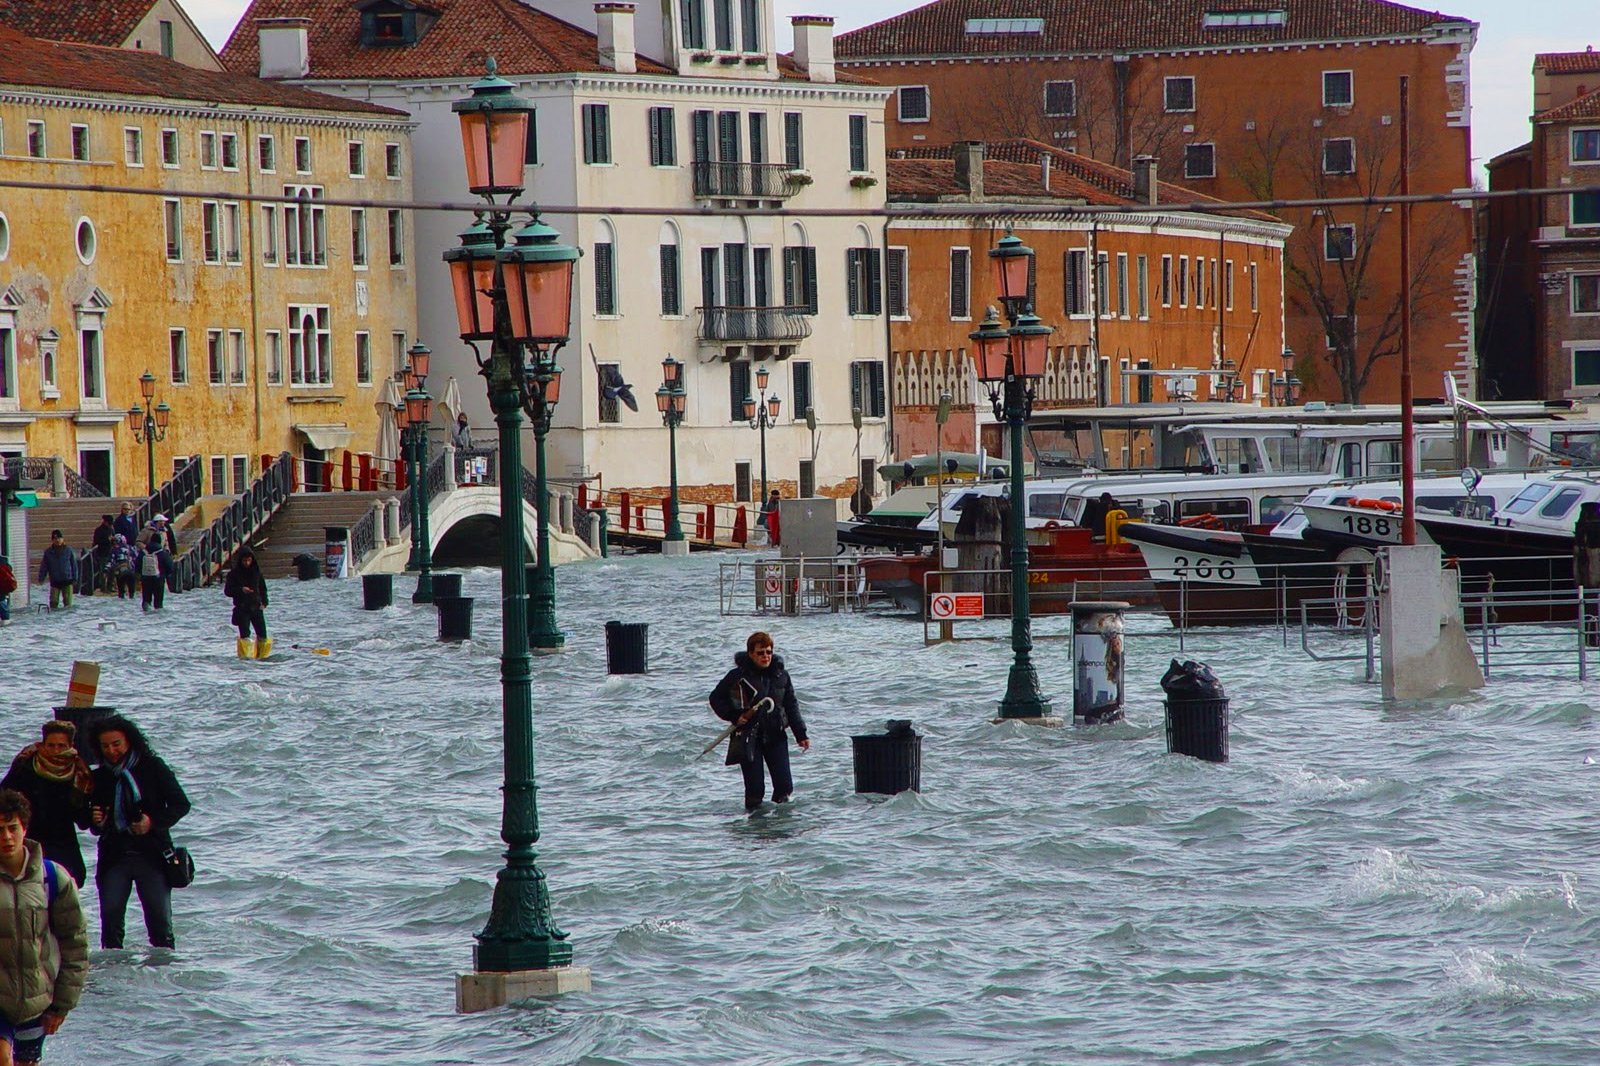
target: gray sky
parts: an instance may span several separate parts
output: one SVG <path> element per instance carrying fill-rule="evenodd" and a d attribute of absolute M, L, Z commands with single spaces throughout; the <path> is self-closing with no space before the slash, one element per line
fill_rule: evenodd
<path fill-rule="evenodd" d="M 1530 70 L 1534 54 L 1549 51 L 1579 51 L 1591 43 L 1600 48 L 1600 30 L 1595 21 L 1595 0 L 1418 0 L 1417 7 L 1437 5 L 1452 14 L 1472 18 L 1481 24 L 1479 40 L 1473 54 L 1474 154 L 1479 163 L 1527 140 L 1532 87 Z M 789 15 L 805 13 L 836 14 L 839 32 L 871 23 L 918 5 L 900 0 L 819 0 L 774 0 L 785 50 Z M 181 0 L 182 4 L 215 47 L 221 48 L 246 6 L 247 0 Z M 1586 39 L 1573 34 L 1586 31 L 1595 35 Z"/>

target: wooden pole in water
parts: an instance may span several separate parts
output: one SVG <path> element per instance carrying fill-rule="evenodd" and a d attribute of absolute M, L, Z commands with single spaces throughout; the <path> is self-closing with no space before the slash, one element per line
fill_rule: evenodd
<path fill-rule="evenodd" d="M 1402 518 L 1401 541 L 1402 545 L 1414 545 L 1416 541 L 1415 512 L 1415 445 L 1411 337 L 1411 296 L 1412 282 L 1410 264 L 1411 205 L 1406 201 L 1400 205 L 1400 244 L 1399 257 L 1401 280 L 1400 356 L 1401 360 L 1400 389 L 1402 429 Z M 1409 78 L 1401 75 L 1399 91 L 1400 159 L 1400 195 L 1406 196 L 1410 194 L 1409 147 Z"/>

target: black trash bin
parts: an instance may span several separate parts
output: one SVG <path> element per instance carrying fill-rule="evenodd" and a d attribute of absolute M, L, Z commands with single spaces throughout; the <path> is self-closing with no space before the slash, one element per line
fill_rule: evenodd
<path fill-rule="evenodd" d="M 310 553 L 302 553 L 294 557 L 293 562 L 295 566 L 297 578 L 302 581 L 317 579 L 321 576 L 322 566 L 322 561 Z"/>
<path fill-rule="evenodd" d="M 446 573 L 434 572 L 431 577 L 431 581 L 434 598 L 436 602 L 441 598 L 456 598 L 462 595 L 462 575 L 458 573 Z"/>
<path fill-rule="evenodd" d="M 915 733 L 909 720 L 890 720 L 885 734 L 852 736 L 855 792 L 891 795 L 910 790 L 920 792 L 921 736 Z"/>
<path fill-rule="evenodd" d="M 625 623 L 613 620 L 605 623 L 608 674 L 642 674 L 648 672 L 648 623 Z"/>
<path fill-rule="evenodd" d="M 1165 722 L 1168 752 L 1214 762 L 1226 762 L 1228 758 L 1228 717 L 1229 701 L 1219 680 L 1206 664 L 1174 659 L 1160 682 L 1168 697 L 1165 703 Z"/>
<path fill-rule="evenodd" d="M 393 602 L 393 575 L 388 573 L 363 575 L 363 609 L 368 610 L 378 610 L 391 606 Z"/>
<path fill-rule="evenodd" d="M 107 706 L 94 706 L 72 707 L 61 706 L 53 708 L 54 715 L 57 720 L 68 722 L 76 727 L 74 745 L 78 753 L 89 766 L 96 766 L 100 761 L 100 753 L 93 748 L 93 731 L 97 723 L 115 714 L 117 709 Z"/>
<path fill-rule="evenodd" d="M 456 596 L 446 597 L 436 596 L 434 602 L 438 612 L 438 640 L 442 642 L 456 642 L 471 639 L 473 598 Z"/>

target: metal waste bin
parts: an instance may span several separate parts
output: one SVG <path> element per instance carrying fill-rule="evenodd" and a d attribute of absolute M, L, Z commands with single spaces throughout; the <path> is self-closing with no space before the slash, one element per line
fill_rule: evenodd
<path fill-rule="evenodd" d="M 448 597 L 436 597 L 434 603 L 438 612 L 438 640 L 442 642 L 457 642 L 472 639 L 472 618 L 473 598 L 456 596 Z"/>
<path fill-rule="evenodd" d="M 323 562 L 309 552 L 298 554 L 293 560 L 298 580 L 304 581 L 318 579 L 321 575 Z"/>
<path fill-rule="evenodd" d="M 441 598 L 461 597 L 462 592 L 462 575 L 458 573 L 447 573 L 433 572 L 431 581 L 435 601 Z"/>
<path fill-rule="evenodd" d="M 368 610 L 378 610 L 391 606 L 393 601 L 393 575 L 388 573 L 363 575 L 363 609 Z"/>
<path fill-rule="evenodd" d="M 648 672 L 648 623 L 626 623 L 612 620 L 605 623 L 608 674 L 642 674 Z"/>
<path fill-rule="evenodd" d="M 1083 601 L 1070 604 L 1072 627 L 1071 651 L 1073 663 L 1073 714 L 1075 723 L 1089 725 L 1113 722 L 1123 718 L 1124 690 L 1123 682 L 1125 613 L 1130 604 L 1120 601 Z"/>
<path fill-rule="evenodd" d="M 920 792 L 921 736 L 915 733 L 910 720 L 889 720 L 884 734 L 851 736 L 856 792 L 892 795 L 907 791 Z"/>
<path fill-rule="evenodd" d="M 1169 753 L 1182 755 L 1219 763 L 1228 761 L 1228 724 L 1229 698 L 1170 698 L 1164 703 L 1167 746 Z"/>
<path fill-rule="evenodd" d="M 349 573 L 348 544 L 350 530 L 345 527 L 324 527 L 325 537 L 324 570 L 325 576 L 331 579 L 346 578 Z"/>
<path fill-rule="evenodd" d="M 93 747 L 93 731 L 97 723 L 116 714 L 116 708 L 107 706 L 53 707 L 54 717 L 58 720 L 68 722 L 76 727 L 74 746 L 87 765 L 94 766 L 100 762 L 100 752 Z"/>

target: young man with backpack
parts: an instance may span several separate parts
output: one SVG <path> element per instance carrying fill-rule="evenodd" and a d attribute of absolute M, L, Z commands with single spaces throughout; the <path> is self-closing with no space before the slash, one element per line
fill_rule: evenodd
<path fill-rule="evenodd" d="M 0 882 L 12 891 L 0 891 L 0 937 L 10 949 L 0 953 L 0 1065 L 39 1063 L 45 1038 L 55 1033 L 80 999 L 88 971 L 88 935 L 75 881 L 62 868 L 44 858 L 41 845 L 25 838 L 31 810 L 27 797 L 13 789 L 0 790 Z"/>
<path fill-rule="evenodd" d="M 163 609 L 166 580 L 173 571 L 173 561 L 171 553 L 163 546 L 160 535 L 152 533 L 138 559 L 138 570 L 142 594 L 141 603 L 142 610 L 148 612 L 153 604 L 156 610 Z"/>

